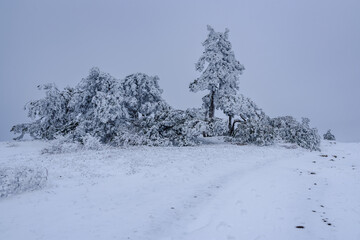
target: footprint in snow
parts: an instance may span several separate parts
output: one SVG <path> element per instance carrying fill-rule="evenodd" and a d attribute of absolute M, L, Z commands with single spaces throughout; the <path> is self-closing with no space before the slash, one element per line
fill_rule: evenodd
<path fill-rule="evenodd" d="M 326 219 L 322 219 L 323 222 L 329 226 L 332 226 L 332 223 L 328 222 L 328 218 L 324 218 Z"/>

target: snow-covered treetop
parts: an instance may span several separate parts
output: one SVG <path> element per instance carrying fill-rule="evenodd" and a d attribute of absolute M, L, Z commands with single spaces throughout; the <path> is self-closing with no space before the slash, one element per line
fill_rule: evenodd
<path fill-rule="evenodd" d="M 190 90 L 194 92 L 205 90 L 216 91 L 221 88 L 225 93 L 229 92 L 234 93 L 234 90 L 238 90 L 239 87 L 238 78 L 244 69 L 244 66 L 240 64 L 240 62 L 236 60 L 230 41 L 228 39 L 229 30 L 227 28 L 224 33 L 220 32 L 215 32 L 211 26 L 208 26 L 209 33 L 207 38 L 202 44 L 205 48 L 203 54 L 195 65 L 196 66 L 196 70 L 202 72 L 202 75 L 198 78 L 194 80 L 194 82 L 190 84 Z"/>
<path fill-rule="evenodd" d="M 250 98 L 246 97 L 242 94 L 238 94 L 234 95 L 225 95 L 220 97 L 219 100 L 219 105 L 220 107 L 226 115 L 234 117 L 235 116 L 241 116 L 241 118 L 249 119 L 258 116 L 262 113 L 262 111 Z"/>
<path fill-rule="evenodd" d="M 82 79 L 80 83 L 76 86 L 76 90 L 74 96 L 71 100 L 70 105 L 74 113 L 86 115 L 91 118 L 94 117 L 90 114 L 89 109 L 94 109 L 95 107 L 94 97 L 100 92 L 108 94 L 112 94 L 118 91 L 117 80 L 108 73 L 100 72 L 99 68 L 95 67 L 90 69 L 88 77 Z"/>
<path fill-rule="evenodd" d="M 151 77 L 143 73 L 137 73 L 128 76 L 121 82 L 122 90 L 124 98 L 125 104 L 131 117 L 134 119 L 138 118 L 140 113 L 142 117 L 143 116 L 147 116 L 158 110 L 164 102 L 161 96 L 163 90 L 159 86 L 159 80 L 158 76 Z"/>

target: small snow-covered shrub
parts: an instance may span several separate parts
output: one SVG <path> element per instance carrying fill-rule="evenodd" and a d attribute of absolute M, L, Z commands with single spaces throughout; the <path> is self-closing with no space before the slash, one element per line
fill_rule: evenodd
<path fill-rule="evenodd" d="M 44 154 L 58 154 L 75 152 L 81 149 L 81 145 L 79 142 L 70 140 L 69 138 L 63 137 L 58 137 L 57 139 L 50 141 L 50 145 L 42 150 L 41 153 Z"/>
<path fill-rule="evenodd" d="M 243 144 L 254 144 L 260 146 L 265 146 L 270 145 L 274 143 L 275 135 L 274 129 L 270 124 L 268 116 L 263 116 L 263 118 L 258 119 L 252 118 L 238 124 L 236 129 L 234 131 L 232 137 L 227 138 L 227 141 L 235 142 Z"/>
<path fill-rule="evenodd" d="M 336 141 L 334 140 L 336 140 L 334 135 L 332 134 L 330 128 L 323 136 L 324 140 Z"/>
<path fill-rule="evenodd" d="M 100 150 L 104 149 L 105 146 L 101 143 L 99 139 L 89 134 L 86 134 L 85 136 L 80 139 L 80 141 L 75 141 L 68 137 L 66 137 L 58 136 L 57 139 L 50 141 L 50 145 L 42 150 L 41 153 L 46 154 L 55 154 L 70 153 L 79 151 L 84 150 Z"/>
<path fill-rule="evenodd" d="M 309 124 L 310 120 L 307 118 L 303 118 L 301 123 L 294 118 L 290 116 L 274 118 L 271 121 L 272 126 L 273 126 L 278 137 L 284 141 L 290 143 L 294 143 L 304 148 L 311 150 L 320 150 L 320 137 L 316 128 L 310 128 Z"/>
<path fill-rule="evenodd" d="M 104 148 L 104 147 L 103 143 L 102 145 L 99 139 L 95 137 L 90 135 L 91 134 L 87 134 L 86 136 L 82 138 L 83 145 L 83 149 L 88 150 L 100 150 Z"/>
<path fill-rule="evenodd" d="M 23 192 L 36 190 L 44 187 L 47 181 L 48 173 L 46 168 L 42 168 L 38 167 L 37 168 L 21 167 L 15 168 L 4 168 L 0 169 L 0 198 L 4 198 L 11 195 L 18 194 Z"/>

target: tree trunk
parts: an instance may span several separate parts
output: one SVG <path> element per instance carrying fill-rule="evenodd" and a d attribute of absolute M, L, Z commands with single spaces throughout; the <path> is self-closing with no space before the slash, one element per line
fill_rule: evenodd
<path fill-rule="evenodd" d="M 229 115 L 228 117 L 229 117 L 228 127 L 229 131 L 229 136 L 233 135 L 232 134 L 232 116 Z"/>
<path fill-rule="evenodd" d="M 231 134 L 233 134 L 235 129 L 235 124 L 238 123 L 244 123 L 247 121 L 243 120 L 245 121 L 238 120 L 240 119 L 235 119 L 232 124 L 231 129 Z"/>
<path fill-rule="evenodd" d="M 214 117 L 215 110 L 214 101 L 214 93 L 215 95 L 214 91 L 211 91 L 210 101 L 209 112 L 209 120 L 212 120 Z"/>

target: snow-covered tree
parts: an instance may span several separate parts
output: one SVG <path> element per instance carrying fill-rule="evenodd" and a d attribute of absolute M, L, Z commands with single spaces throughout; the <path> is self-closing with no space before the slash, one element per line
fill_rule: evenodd
<path fill-rule="evenodd" d="M 228 106 L 223 105 L 229 101 L 236 101 L 239 88 L 239 76 L 243 73 L 244 67 L 235 57 L 230 41 L 228 39 L 229 30 L 227 28 L 224 33 L 220 32 L 215 32 L 211 26 L 208 26 L 209 33 L 207 38 L 204 42 L 203 45 L 205 49 L 203 54 L 195 65 L 197 71 L 202 72 L 200 77 L 194 80 L 189 87 L 191 92 L 195 92 L 207 90 L 210 92 L 203 97 L 203 105 L 207 110 L 207 116 L 210 120 L 214 118 L 215 109 L 220 109 L 229 113 Z M 229 115 L 229 122 L 231 122 L 232 115 Z"/>
<path fill-rule="evenodd" d="M 336 140 L 334 135 L 331 133 L 331 129 L 329 129 L 323 136 L 324 140 L 336 141 L 334 140 Z"/>
<path fill-rule="evenodd" d="M 97 68 L 95 67 L 90 70 L 88 77 L 84 78 L 76 87 L 72 98 L 69 105 L 72 110 L 71 120 L 76 123 L 76 129 L 72 132 L 74 139 L 80 141 L 87 134 L 97 137 L 101 142 L 106 143 L 111 142 L 116 135 L 119 127 L 127 119 L 127 112 L 124 103 L 123 93 L 118 80 L 107 73 L 102 72 Z"/>
<path fill-rule="evenodd" d="M 29 132 L 32 136 L 42 139 L 60 139 L 56 145 L 44 152 L 52 153 L 65 151 L 60 145 L 72 146 L 73 149 L 98 148 L 98 144 L 123 145 L 127 144 L 136 145 L 161 145 L 184 146 L 193 145 L 198 142 L 197 137 L 205 128 L 203 122 L 199 117 L 199 112 L 192 110 L 183 111 L 172 109 L 161 97 L 162 91 L 159 86 L 157 77 L 150 77 L 145 74 L 139 73 L 131 75 L 120 81 L 108 74 L 102 72 L 97 68 L 92 68 L 87 76 L 74 89 L 70 88 L 60 91 L 53 85 L 47 85 L 43 87 L 46 91 L 46 97 L 28 104 L 29 116 L 35 118 L 35 122 L 17 125 L 11 130 L 22 135 Z"/>
<path fill-rule="evenodd" d="M 69 125 L 69 115 L 70 109 L 68 108 L 68 104 L 73 95 L 74 90 L 71 88 L 65 88 L 62 92 L 53 84 L 47 84 L 38 86 L 38 90 L 45 90 L 45 98 L 38 100 L 29 102 L 25 107 L 26 110 L 28 110 L 28 116 L 36 122 L 25 124 L 21 124 L 13 126 L 11 130 L 15 133 L 21 133 L 21 135 L 15 139 L 20 139 L 25 135 L 23 134 L 29 133 L 33 138 L 44 139 L 54 139 L 55 135 L 60 134 L 58 133 L 66 132 Z"/>
<path fill-rule="evenodd" d="M 99 68 L 92 68 L 89 73 L 88 77 L 84 78 L 75 88 L 65 88 L 62 92 L 53 84 L 48 84 L 38 87 L 46 91 L 46 96 L 40 100 L 32 101 L 26 105 L 29 117 L 35 120 L 31 123 L 15 125 L 11 130 L 22 135 L 16 139 L 20 139 L 24 134 L 29 133 L 32 137 L 42 139 L 53 139 L 59 136 L 67 136 L 77 141 L 83 142 L 84 136 L 88 134 L 98 138 L 103 143 L 109 142 L 117 134 L 117 130 L 122 123 L 126 120 L 128 115 L 124 103 L 123 95 L 118 81 L 107 73 L 100 72 Z"/>
<path fill-rule="evenodd" d="M 161 96 L 163 90 L 160 88 L 158 83 L 159 79 L 157 76 L 151 77 L 143 73 L 137 73 L 128 76 L 121 82 L 121 86 L 124 98 L 125 105 L 129 114 L 132 119 L 137 119 L 140 117 L 148 116 L 152 114 L 163 107 L 164 101 Z"/>

